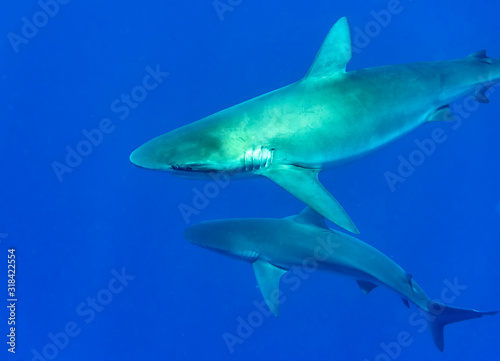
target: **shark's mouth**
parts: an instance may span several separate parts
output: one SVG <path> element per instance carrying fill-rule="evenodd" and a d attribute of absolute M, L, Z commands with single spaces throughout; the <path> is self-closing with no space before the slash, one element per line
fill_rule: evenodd
<path fill-rule="evenodd" d="M 176 172 L 217 172 L 220 170 L 217 170 L 215 166 L 209 164 L 197 163 L 191 163 L 189 164 L 174 164 L 170 165 L 170 170 Z"/>
<path fill-rule="evenodd" d="M 198 171 L 199 165 L 200 164 L 184 165 L 176 164 L 172 164 L 170 168 L 175 171 Z"/>
<path fill-rule="evenodd" d="M 210 175 L 221 172 L 214 167 L 209 165 L 191 164 L 182 165 L 180 164 L 171 164 L 167 170 L 171 175 L 179 178 L 188 179 L 212 179 Z"/>

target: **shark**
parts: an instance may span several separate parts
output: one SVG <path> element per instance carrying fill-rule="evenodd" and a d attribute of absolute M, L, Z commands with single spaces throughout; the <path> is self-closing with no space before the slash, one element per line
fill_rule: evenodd
<path fill-rule="evenodd" d="M 133 151 L 129 160 L 137 166 L 154 170 L 166 171 L 183 178 L 209 178 L 214 174 L 230 174 L 233 179 L 253 177 L 267 177 L 336 225 L 355 234 L 359 233 L 357 227 L 340 204 L 319 180 L 318 175 L 322 170 L 340 166 L 363 156 L 403 136 L 424 123 L 454 120 L 449 104 L 467 95 L 482 104 L 488 102 L 486 90 L 500 80 L 500 60 L 489 58 L 484 50 L 456 60 L 401 64 L 346 71 L 346 67 L 352 56 L 351 33 L 347 18 L 343 17 L 330 30 L 306 76 L 299 81 L 223 110 L 154 138 Z"/>
<path fill-rule="evenodd" d="M 354 278 L 363 292 L 367 294 L 378 286 L 384 286 L 398 293 L 406 306 L 410 308 L 409 301 L 416 305 L 424 313 L 433 337 L 434 342 L 440 351 L 444 351 L 444 340 L 443 329 L 445 325 L 456 322 L 496 314 L 498 311 L 484 312 L 471 309 L 457 308 L 430 299 L 409 273 L 384 254 L 366 243 L 350 235 L 327 228 L 324 217 L 307 206 L 300 214 L 280 219 L 259 218 L 239 219 L 227 219 L 201 222 L 187 227 L 184 231 L 184 237 L 193 244 L 230 257 L 252 263 L 257 282 L 266 304 L 275 316 L 279 316 L 280 297 L 279 292 L 280 278 L 285 283 L 290 283 L 292 279 L 286 279 L 289 270 L 319 270 L 328 271 Z"/>

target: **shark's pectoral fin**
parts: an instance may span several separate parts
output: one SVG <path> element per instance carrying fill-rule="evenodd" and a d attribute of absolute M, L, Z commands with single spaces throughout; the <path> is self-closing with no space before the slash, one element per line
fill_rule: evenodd
<path fill-rule="evenodd" d="M 253 266 L 256 278 L 263 297 L 267 305 L 273 314 L 277 317 L 279 316 L 279 283 L 282 275 L 288 271 L 264 261 L 257 260 L 253 264 Z"/>
<path fill-rule="evenodd" d="M 455 116 L 451 113 L 449 105 L 448 105 L 443 106 L 438 108 L 428 116 L 427 121 L 427 122 L 436 121 L 451 121 L 455 120 Z"/>
<path fill-rule="evenodd" d="M 357 280 L 357 283 L 364 294 L 368 294 L 375 288 L 379 286 L 377 285 L 367 281 Z"/>
<path fill-rule="evenodd" d="M 322 185 L 318 179 L 318 170 L 303 168 L 291 165 L 272 165 L 260 173 L 273 181 L 299 199 L 308 205 L 317 212 L 332 222 L 345 229 L 355 234 L 359 234 L 358 229 L 342 207 L 336 200 Z"/>

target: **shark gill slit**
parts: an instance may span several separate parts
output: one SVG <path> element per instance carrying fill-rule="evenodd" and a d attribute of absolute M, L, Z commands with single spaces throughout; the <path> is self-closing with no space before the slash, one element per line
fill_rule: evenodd
<path fill-rule="evenodd" d="M 272 164 L 274 151 L 274 148 L 268 149 L 262 146 L 255 149 L 250 149 L 244 153 L 244 167 L 245 171 L 250 172 L 264 168 L 268 167 Z"/>

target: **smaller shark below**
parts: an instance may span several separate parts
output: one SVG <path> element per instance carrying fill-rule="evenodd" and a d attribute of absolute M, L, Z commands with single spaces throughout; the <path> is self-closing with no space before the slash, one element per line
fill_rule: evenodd
<path fill-rule="evenodd" d="M 326 225 L 324 218 L 312 209 L 308 207 L 300 214 L 282 219 L 267 219 L 263 218 L 245 219 L 231 219 L 202 222 L 188 227 L 184 232 L 184 237 L 195 245 L 226 255 L 252 263 L 259 287 L 267 305 L 275 316 L 279 316 L 279 285 L 281 277 L 292 268 L 310 266 L 322 270 L 332 271 L 355 279 L 363 292 L 368 293 L 377 286 L 386 286 L 401 295 L 404 303 L 409 308 L 409 300 L 424 312 L 432 333 L 434 342 L 441 352 L 444 348 L 443 328 L 447 324 L 498 313 L 458 308 L 445 305 L 430 299 L 408 273 L 388 257 L 376 249 L 352 236 L 329 229 Z"/>

